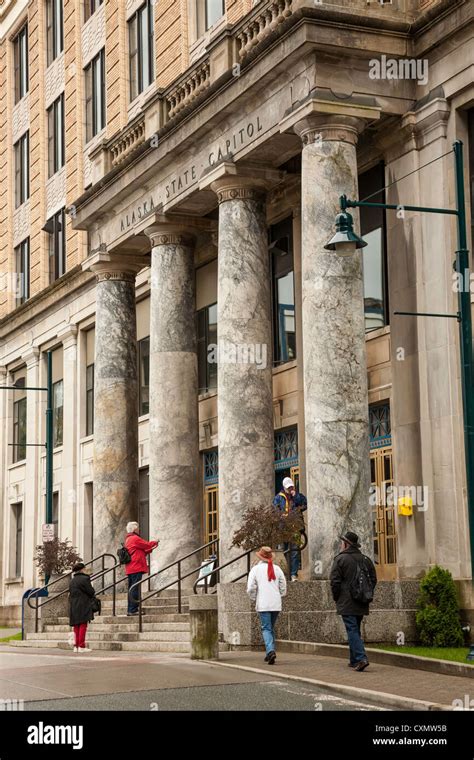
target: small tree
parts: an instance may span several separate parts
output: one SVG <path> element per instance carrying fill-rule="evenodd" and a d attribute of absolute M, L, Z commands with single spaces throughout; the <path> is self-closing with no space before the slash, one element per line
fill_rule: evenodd
<path fill-rule="evenodd" d="M 417 603 L 418 611 L 416 615 L 416 623 L 419 639 L 423 645 L 438 647 L 454 647 L 463 645 L 464 639 L 460 621 L 459 608 L 454 581 L 450 572 L 438 566 L 434 566 L 430 571 L 426 573 L 420 584 L 420 591 Z"/>
<path fill-rule="evenodd" d="M 299 546 L 302 542 L 301 531 L 304 527 L 303 518 L 299 510 L 294 510 L 286 514 L 272 505 L 263 505 L 248 508 L 244 514 L 241 528 L 234 533 L 232 547 L 238 547 L 246 551 L 264 546 L 268 546 L 273 549 L 281 543 L 292 543 Z"/>
<path fill-rule="evenodd" d="M 57 536 L 52 540 L 36 546 L 34 558 L 37 567 L 43 576 L 50 576 L 54 574 L 60 575 L 71 569 L 74 564 L 81 561 L 81 558 L 69 540 L 61 541 Z"/>

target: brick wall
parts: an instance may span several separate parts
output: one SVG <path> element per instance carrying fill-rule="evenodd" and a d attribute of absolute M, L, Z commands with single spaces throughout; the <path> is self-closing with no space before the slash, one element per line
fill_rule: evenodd
<path fill-rule="evenodd" d="M 7 126 L 7 94 L 6 61 L 7 45 L 3 40 L 0 44 L 0 159 L 0 276 L 2 285 L 0 289 L 0 318 L 7 313 L 7 294 L 5 286 L 8 269 L 8 257 L 9 243 L 7 229 L 8 231 L 8 176 L 7 147 L 8 143 Z"/>
<path fill-rule="evenodd" d="M 36 295 L 49 284 L 48 236 L 42 229 L 46 221 L 48 169 L 47 164 L 47 121 L 45 101 L 46 41 L 44 1 L 31 0 L 23 17 L 15 26 L 28 17 L 29 35 L 30 189 L 30 295 Z M 65 136 L 66 166 L 66 208 L 70 207 L 84 189 L 84 173 L 83 156 L 85 137 L 84 112 L 84 86 L 81 56 L 82 44 L 83 0 L 64 0 Z M 0 232 L 0 273 L 13 273 L 14 267 L 13 234 L 14 200 L 14 175 L 12 133 L 12 116 L 14 106 L 12 28 L 0 43 Z M 106 31 L 106 105 L 107 115 L 106 136 L 111 137 L 125 127 L 129 118 L 128 46 L 126 14 L 127 3 L 122 0 L 107 0 L 105 5 Z M 191 28 L 189 13 L 193 0 L 160 0 L 154 6 L 155 28 L 155 77 L 157 87 L 167 87 L 188 68 L 190 62 Z M 87 256 L 87 235 L 72 229 L 70 216 L 66 215 L 67 271 Z M 226 0 L 227 23 L 235 23 L 252 8 L 252 0 Z M 15 307 L 14 294 L 2 286 L 0 290 L 0 319 Z M 1 284 L 12 280 L 5 277 Z"/>

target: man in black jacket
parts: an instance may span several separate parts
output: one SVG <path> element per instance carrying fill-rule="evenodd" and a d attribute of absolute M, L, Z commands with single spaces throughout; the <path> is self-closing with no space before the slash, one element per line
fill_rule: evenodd
<path fill-rule="evenodd" d="M 331 571 L 330 580 L 333 598 L 336 603 L 337 613 L 341 615 L 346 628 L 350 651 L 350 667 L 359 672 L 363 671 L 369 664 L 361 634 L 361 625 L 363 616 L 369 614 L 369 603 L 362 602 L 354 599 L 351 590 L 351 585 L 358 574 L 358 566 L 365 567 L 372 589 L 375 589 L 377 581 L 375 567 L 371 560 L 360 552 L 360 545 L 358 537 L 355 533 L 347 531 L 344 535 L 339 537 L 341 541 L 340 553 L 335 557 Z"/>

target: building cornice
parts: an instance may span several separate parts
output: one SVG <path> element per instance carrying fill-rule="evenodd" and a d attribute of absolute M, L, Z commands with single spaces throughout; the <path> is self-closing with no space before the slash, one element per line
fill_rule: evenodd
<path fill-rule="evenodd" d="M 156 148 L 154 141 L 160 143 L 183 125 L 188 118 L 196 115 L 215 98 L 235 83 L 236 79 L 233 68 L 238 64 L 242 73 L 256 64 L 262 57 L 305 24 L 337 28 L 346 27 L 356 33 L 377 30 L 390 38 L 392 47 L 394 35 L 409 39 L 412 21 L 406 18 L 382 15 L 371 15 L 361 9 L 357 12 L 347 9 L 329 9 L 325 6 L 315 6 L 308 0 L 292 0 L 296 9 L 278 26 L 265 36 L 240 60 L 231 61 L 229 67 L 213 79 L 212 54 L 226 43 L 235 49 L 237 39 L 252 22 L 253 17 L 262 14 L 269 2 L 256 7 L 233 27 L 227 27 L 213 40 L 206 53 L 165 89 L 159 92 L 154 91 L 143 105 L 144 114 L 140 117 L 146 122 L 148 110 L 161 111 L 157 119 L 158 129 L 144 140 L 140 137 L 136 147 L 117 165 L 107 171 L 104 176 L 78 197 L 73 204 L 78 212 L 95 199 L 129 169 Z M 178 110 L 173 107 L 171 118 L 166 115 L 165 104 L 193 78 L 193 72 L 200 70 L 207 60 L 210 67 L 210 79 L 205 88 L 199 84 L 193 97 Z M 131 127 L 127 126 L 101 146 L 103 152 L 114 150 L 115 145 Z M 308 3 L 311 7 L 300 7 L 304 2 Z"/>
<path fill-rule="evenodd" d="M 23 329 L 31 321 L 37 319 L 38 315 L 42 315 L 49 309 L 57 309 L 59 302 L 70 294 L 76 296 L 80 288 L 89 286 L 94 283 L 95 278 L 91 273 L 83 272 L 81 265 L 77 265 L 60 278 L 33 296 L 20 306 L 7 314 L 0 321 L 0 340 L 5 340 L 7 336 L 16 330 Z"/>

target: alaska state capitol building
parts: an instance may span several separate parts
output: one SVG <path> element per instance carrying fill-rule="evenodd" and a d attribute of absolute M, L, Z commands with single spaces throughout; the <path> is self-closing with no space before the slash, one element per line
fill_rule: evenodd
<path fill-rule="evenodd" d="M 161 538 L 154 569 L 220 536 L 222 560 L 232 556 L 229 546 L 246 506 L 269 503 L 286 475 L 293 478 L 308 498 L 305 578 L 326 577 L 341 530 L 357 530 L 366 552 L 374 552 L 379 579 L 417 579 L 436 562 L 449 569 L 462 588 L 471 577 L 457 321 L 395 316 L 394 311 L 457 312 L 452 266 L 457 243 L 454 217 L 403 212 L 403 205 L 455 207 L 453 141 L 463 140 L 468 221 L 474 225 L 474 4 L 468 0 L 51 0 L 0 0 L 0 385 L 20 388 L 0 393 L 0 623 L 19 619 L 22 593 L 39 582 L 32 557 L 45 521 L 45 394 L 20 389 L 46 385 L 46 352 L 52 351 L 54 442 L 53 522 L 57 536 L 70 539 L 86 560 L 119 547 L 127 520 L 138 518 L 144 537 Z M 356 228 L 368 245 L 347 258 L 327 249 L 342 195 L 399 205 L 401 210 L 362 209 L 354 213 Z M 413 508 L 403 515 L 389 489 L 409 489 Z M 464 607 L 474 606 L 465 589 Z"/>

